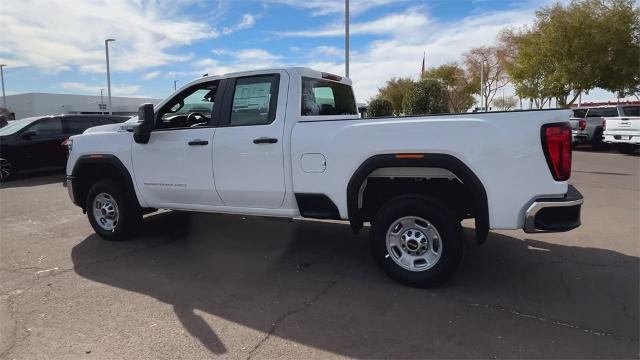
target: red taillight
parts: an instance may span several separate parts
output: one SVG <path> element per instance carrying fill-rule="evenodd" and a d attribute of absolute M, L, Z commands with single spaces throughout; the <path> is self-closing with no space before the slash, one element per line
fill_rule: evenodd
<path fill-rule="evenodd" d="M 586 120 L 582 119 L 580 119 L 579 122 L 579 128 L 582 132 L 586 127 Z"/>
<path fill-rule="evenodd" d="M 63 146 L 68 146 L 69 142 L 69 139 L 64 140 L 61 144 Z"/>
<path fill-rule="evenodd" d="M 565 181 L 569 179 L 571 172 L 571 160 L 572 156 L 571 145 L 571 128 L 569 123 L 554 123 L 544 125 L 541 129 L 541 135 L 544 154 L 550 170 L 554 179 L 558 181 Z"/>

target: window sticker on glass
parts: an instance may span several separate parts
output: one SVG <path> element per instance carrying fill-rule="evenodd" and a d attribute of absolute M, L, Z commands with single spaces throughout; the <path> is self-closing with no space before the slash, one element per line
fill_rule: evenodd
<path fill-rule="evenodd" d="M 257 125 L 268 124 L 273 120 L 270 115 L 274 76 L 259 76 L 261 77 L 241 78 L 237 80 L 233 98 L 230 121 L 230 125 Z"/>

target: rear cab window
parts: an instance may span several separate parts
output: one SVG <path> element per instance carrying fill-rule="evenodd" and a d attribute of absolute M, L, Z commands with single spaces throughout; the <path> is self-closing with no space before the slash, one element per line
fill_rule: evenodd
<path fill-rule="evenodd" d="M 357 111 L 355 99 L 351 86 L 337 82 L 328 80 L 306 77 L 302 77 L 301 112 L 301 116 L 336 115 L 357 115 Z"/>
<path fill-rule="evenodd" d="M 640 106 L 623 106 L 622 109 L 622 114 L 623 116 L 640 117 Z"/>
<path fill-rule="evenodd" d="M 586 116 L 587 112 L 588 109 L 574 109 L 573 112 L 573 117 L 576 118 L 583 118 Z"/>

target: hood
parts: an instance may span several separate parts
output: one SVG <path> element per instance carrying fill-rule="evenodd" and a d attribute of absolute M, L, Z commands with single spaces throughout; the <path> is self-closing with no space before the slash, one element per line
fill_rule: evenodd
<path fill-rule="evenodd" d="M 84 134 L 91 133 L 104 132 L 125 131 L 133 126 L 133 124 L 131 123 L 117 123 L 115 124 L 110 124 L 92 127 L 84 131 Z"/>

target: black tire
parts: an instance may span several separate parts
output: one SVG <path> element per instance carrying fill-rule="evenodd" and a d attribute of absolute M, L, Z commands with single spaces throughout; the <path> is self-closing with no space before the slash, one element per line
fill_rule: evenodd
<path fill-rule="evenodd" d="M 85 207 L 89 221 L 95 232 L 105 240 L 114 241 L 128 240 L 142 221 L 142 211 L 140 207 L 137 203 L 137 199 L 132 199 L 126 194 L 125 190 L 118 182 L 108 179 L 104 180 L 100 180 L 91 187 L 87 194 Z M 99 221 L 94 214 L 94 202 L 97 196 L 106 193 L 108 201 L 115 201 L 118 216 L 116 221 L 112 229 L 106 229 L 98 223 Z"/>
<path fill-rule="evenodd" d="M 632 154 L 638 149 L 638 145 L 630 144 L 618 144 L 617 146 L 616 144 L 616 149 L 619 153 L 626 154 Z"/>
<path fill-rule="evenodd" d="M 15 169 L 13 165 L 9 159 L 0 158 L 0 182 L 2 182 L 6 181 L 11 178 L 15 171 Z"/>
<path fill-rule="evenodd" d="M 608 146 L 603 140 L 603 130 L 601 127 L 597 127 L 594 132 L 593 137 L 591 140 L 591 146 L 593 150 L 604 150 L 608 148 Z"/>
<path fill-rule="evenodd" d="M 450 278 L 454 274 L 462 259 L 464 246 L 461 226 L 452 211 L 432 200 L 414 195 L 407 195 L 394 198 L 381 207 L 371 224 L 370 239 L 373 249 L 374 256 L 387 275 L 396 281 L 407 286 L 427 288 L 435 286 Z M 441 254 L 435 265 L 425 270 L 417 271 L 408 270 L 399 265 L 392 257 L 387 247 L 387 233 L 392 225 L 400 219 L 412 216 L 427 220 L 437 231 L 440 236 L 441 246 Z"/>

